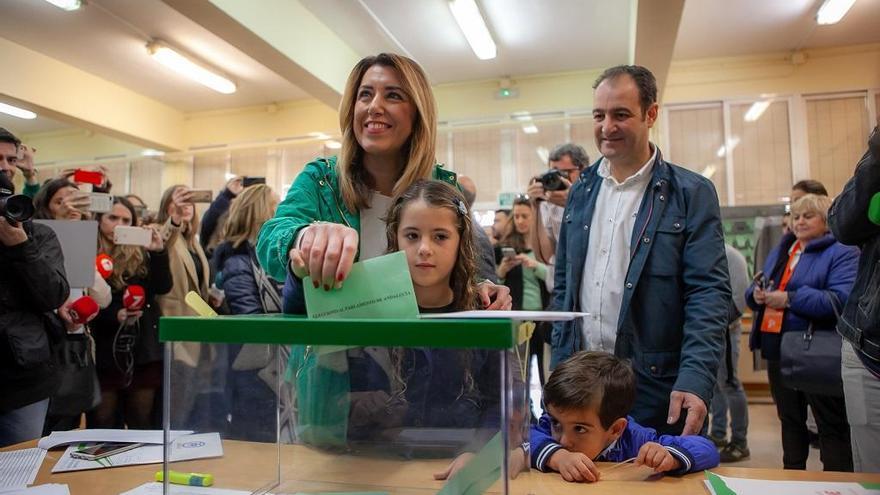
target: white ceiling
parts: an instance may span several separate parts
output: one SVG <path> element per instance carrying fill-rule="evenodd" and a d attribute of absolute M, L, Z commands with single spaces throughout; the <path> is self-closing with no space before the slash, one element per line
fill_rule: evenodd
<path fill-rule="evenodd" d="M 252 60 L 230 45 L 161 2 L 154 0 L 89 0 L 82 9 L 69 13 L 40 0 L 3 0 L 0 18 L 0 35 L 14 42 L 79 68 L 183 111 L 195 111 L 256 105 L 272 102 L 308 98 L 307 94 L 285 79 Z M 181 48 L 222 70 L 237 83 L 239 90 L 231 95 L 223 95 L 180 76 L 151 59 L 145 48 L 148 39 L 155 37 Z"/>
<path fill-rule="evenodd" d="M 576 70 L 609 66 L 626 62 L 628 57 L 631 2 L 600 0 L 558 0 L 538 2 L 531 0 L 481 0 L 479 4 L 498 48 L 498 57 L 484 62 L 476 58 L 455 21 L 445 0 L 393 1 L 386 0 L 299 0 L 342 39 L 364 56 L 384 51 L 406 52 L 421 64 L 434 84 Z"/>
<path fill-rule="evenodd" d="M 857 0 L 853 7 L 838 24 L 827 26 L 817 26 L 814 17 L 823 0 L 686 0 L 674 54 L 676 60 L 712 57 L 720 57 L 856 44 L 880 42 L 880 0 Z"/>

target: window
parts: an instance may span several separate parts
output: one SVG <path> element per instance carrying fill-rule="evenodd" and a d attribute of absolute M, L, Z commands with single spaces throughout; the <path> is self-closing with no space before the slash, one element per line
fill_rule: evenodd
<path fill-rule="evenodd" d="M 715 186 L 721 205 L 729 205 L 726 157 L 727 150 L 724 145 L 723 108 L 721 102 L 699 106 L 678 108 L 673 107 L 668 109 L 668 150 L 662 150 L 669 161 L 703 175 L 711 180 Z"/>
<path fill-rule="evenodd" d="M 731 143 L 727 152 L 732 153 L 734 193 L 734 202 L 728 204 L 743 205 L 755 205 L 778 204 L 788 197 L 792 183 L 792 169 L 788 106 L 787 101 L 772 101 L 760 112 L 754 110 L 764 105 L 761 101 L 756 102 L 735 103 L 729 104 L 730 122 L 729 132 Z"/>
<path fill-rule="evenodd" d="M 852 175 L 855 167 L 865 150 L 866 137 L 868 133 L 868 113 L 865 96 L 810 99 L 806 101 L 808 138 L 810 163 L 810 178 L 822 182 L 832 196 L 839 194 L 846 182 Z"/>

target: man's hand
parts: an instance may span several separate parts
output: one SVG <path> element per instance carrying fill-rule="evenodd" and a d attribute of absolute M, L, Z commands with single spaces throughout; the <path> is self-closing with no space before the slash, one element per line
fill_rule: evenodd
<path fill-rule="evenodd" d="M 547 191 L 545 194 L 546 199 L 551 203 L 558 206 L 562 207 L 566 207 L 567 198 L 572 185 L 570 181 L 563 177 L 561 179 L 562 183 L 566 186 L 565 189 L 557 191 Z"/>
<path fill-rule="evenodd" d="M 681 464 L 666 448 L 659 444 L 654 442 L 647 442 L 640 449 L 634 464 L 641 466 L 644 465 L 653 468 L 656 473 L 671 471 L 681 468 Z"/>
<path fill-rule="evenodd" d="M 681 435 L 694 435 L 700 432 L 707 414 L 707 409 L 706 405 L 700 397 L 690 392 L 676 391 L 672 391 L 670 395 L 667 424 L 675 424 L 679 419 L 682 409 L 688 410 L 684 428 Z"/>
<path fill-rule="evenodd" d="M 12 247 L 23 243 L 27 241 L 27 235 L 20 223 L 14 226 L 9 223 L 6 218 L 0 216 L 0 243 L 7 247 Z"/>
<path fill-rule="evenodd" d="M 571 452 L 563 448 L 555 451 L 547 461 L 547 466 L 551 469 L 560 473 L 564 480 L 571 482 L 594 482 L 599 480 L 600 474 L 598 469 L 589 457 L 582 453 L 575 452 Z"/>
<path fill-rule="evenodd" d="M 19 158 L 15 166 L 21 170 L 27 184 L 32 185 L 39 183 L 34 165 L 34 159 L 35 149 L 23 144 L 19 146 Z"/>
<path fill-rule="evenodd" d="M 542 183 L 534 179 L 532 179 L 527 189 L 527 194 L 532 201 L 536 202 L 545 199 L 545 195 L 546 193 Z"/>
<path fill-rule="evenodd" d="M 477 291 L 485 310 L 510 310 L 512 306 L 512 298 L 510 294 L 510 290 L 507 286 L 495 284 L 487 279 L 477 285 Z"/>

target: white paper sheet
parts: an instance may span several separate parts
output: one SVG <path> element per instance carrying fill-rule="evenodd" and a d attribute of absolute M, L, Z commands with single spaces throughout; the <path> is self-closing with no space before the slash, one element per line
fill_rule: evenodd
<path fill-rule="evenodd" d="M 850 495 L 878 495 L 880 491 L 867 489 L 855 482 L 822 482 L 800 481 L 776 481 L 739 478 L 717 475 L 724 481 L 728 488 L 738 495 L 825 495 L 829 494 Z M 716 495 L 709 481 L 705 480 L 706 486 L 710 494 Z"/>
<path fill-rule="evenodd" d="M 79 445 L 70 445 L 52 469 L 52 473 L 98 469 L 128 465 L 162 463 L 163 457 L 163 445 L 147 445 L 94 461 L 72 458 L 71 453 L 79 449 Z M 223 454 L 222 443 L 218 432 L 180 436 L 172 444 L 171 460 L 176 461 L 215 457 L 221 457 Z"/>
<path fill-rule="evenodd" d="M 37 446 L 42 449 L 50 449 L 54 447 L 72 443 L 121 442 L 155 444 L 161 445 L 164 441 L 163 430 L 136 430 L 114 429 L 81 429 L 83 430 L 59 431 L 54 431 L 48 436 L 40 439 Z M 174 439 L 180 436 L 194 433 L 190 430 L 185 431 L 171 431 L 171 438 Z"/>
<path fill-rule="evenodd" d="M 499 318 L 516 320 L 521 321 L 568 321 L 576 318 L 589 316 L 589 313 L 577 312 L 549 311 L 528 311 L 514 310 L 504 311 L 475 310 L 446 313 L 425 313 L 420 315 L 420 319 L 452 319 L 456 318 L 475 319 L 495 319 Z"/>
<path fill-rule="evenodd" d="M 246 490 L 237 490 L 223 489 L 208 487 L 196 487 L 177 485 L 171 484 L 171 495 L 250 495 L 252 491 Z M 133 489 L 120 494 L 121 495 L 162 495 L 163 484 L 158 482 L 148 482 Z"/>
<path fill-rule="evenodd" d="M 70 495 L 68 485 L 64 484 L 45 484 L 24 488 L 19 488 L 8 490 L 4 489 L 0 489 L 0 495 Z"/>
<path fill-rule="evenodd" d="M 0 489 L 13 488 L 22 488 L 33 483 L 46 454 L 46 451 L 38 448 L 30 448 L 5 452 L 0 452 Z"/>

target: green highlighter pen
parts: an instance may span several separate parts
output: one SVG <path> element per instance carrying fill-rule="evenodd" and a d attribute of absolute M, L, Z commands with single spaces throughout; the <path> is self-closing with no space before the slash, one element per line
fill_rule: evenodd
<path fill-rule="evenodd" d="M 213 475 L 200 473 L 184 473 L 171 470 L 169 473 L 169 482 L 175 484 L 194 486 L 205 486 L 205 487 L 213 485 Z M 164 480 L 163 471 L 157 471 L 155 475 L 156 481 L 161 482 Z"/>

